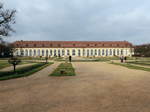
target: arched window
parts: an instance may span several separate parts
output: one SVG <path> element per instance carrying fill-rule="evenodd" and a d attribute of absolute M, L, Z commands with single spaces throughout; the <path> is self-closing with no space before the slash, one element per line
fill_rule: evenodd
<path fill-rule="evenodd" d="M 56 48 L 54 51 L 54 56 L 58 56 L 56 54 Z"/>
<path fill-rule="evenodd" d="M 40 56 L 40 50 L 38 50 L 38 56 Z"/>
<path fill-rule="evenodd" d="M 124 53 L 122 48 L 121 51 L 121 55 L 125 54 Z"/>
<path fill-rule="evenodd" d="M 34 56 L 36 56 L 36 50 L 34 50 Z"/>
<path fill-rule="evenodd" d="M 89 56 L 89 48 L 87 51 L 87 56 Z"/>
<path fill-rule="evenodd" d="M 81 56 L 81 52 L 79 48 L 78 52 L 78 56 Z"/>
<path fill-rule="evenodd" d="M 32 56 L 32 50 L 30 48 L 29 52 L 29 56 Z"/>
<path fill-rule="evenodd" d="M 108 49 L 106 49 L 106 56 L 108 56 Z"/>
<path fill-rule="evenodd" d="M 75 53 L 75 49 L 72 50 L 72 55 L 75 56 L 76 52 Z"/>
<path fill-rule="evenodd" d="M 102 51 L 102 55 L 106 54 L 105 53 L 104 48 Z"/>
<path fill-rule="evenodd" d="M 48 56 L 48 50 L 46 50 L 46 56 Z"/>
<path fill-rule="evenodd" d="M 119 49 L 117 49 L 117 55 L 119 55 Z"/>
<path fill-rule="evenodd" d="M 65 50 L 63 48 L 62 52 L 62 56 L 66 55 L 65 54 Z"/>
<path fill-rule="evenodd" d="M 52 56 L 52 50 L 50 50 L 50 56 Z"/>
<path fill-rule="evenodd" d="M 95 48 L 95 55 L 97 55 L 97 50 Z"/>
<path fill-rule="evenodd" d="M 60 52 L 60 48 L 58 51 L 58 56 L 61 56 Z"/>
<path fill-rule="evenodd" d="M 114 57 L 116 54 L 116 50 L 114 48 L 113 53 Z"/>
<path fill-rule="evenodd" d="M 110 49 L 110 55 L 112 55 L 112 49 Z"/>
<path fill-rule="evenodd" d="M 22 49 L 20 49 L 21 56 L 24 56 L 24 50 Z"/>
<path fill-rule="evenodd" d="M 25 56 L 28 56 L 28 50 L 26 48 L 25 52 Z"/>
<path fill-rule="evenodd" d="M 102 55 L 101 54 L 101 50 L 99 48 L 98 52 L 98 56 Z"/>
<path fill-rule="evenodd" d="M 19 50 L 16 50 L 16 54 L 18 57 L 19 53 Z"/>
<path fill-rule="evenodd" d="M 93 56 L 93 50 L 91 48 L 91 56 Z"/>
<path fill-rule="evenodd" d="M 67 51 L 67 55 L 69 56 L 70 55 L 70 51 L 68 49 Z"/>
<path fill-rule="evenodd" d="M 85 49 L 83 49 L 83 56 L 85 56 Z"/>
<path fill-rule="evenodd" d="M 44 52 L 45 53 L 43 49 L 42 51 L 42 56 L 44 56 Z"/>

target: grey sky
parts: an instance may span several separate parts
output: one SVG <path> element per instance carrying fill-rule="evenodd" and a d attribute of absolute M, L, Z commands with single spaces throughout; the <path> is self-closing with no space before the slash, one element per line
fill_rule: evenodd
<path fill-rule="evenodd" d="M 16 25 L 13 26 L 16 31 L 8 40 L 12 41 L 17 40 L 77 40 L 75 41 L 82 40 L 87 40 L 100 41 L 107 40 L 105 41 L 118 40 L 126 40 L 134 43 L 135 44 L 150 43 L 150 1 L 148 0 L 2 0 L 5 5 L 5 7 L 10 8 L 14 8 L 17 10 Z"/>

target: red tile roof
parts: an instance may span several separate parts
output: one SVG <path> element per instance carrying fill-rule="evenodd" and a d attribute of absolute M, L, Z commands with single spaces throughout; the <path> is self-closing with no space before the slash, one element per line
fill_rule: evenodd
<path fill-rule="evenodd" d="M 16 48 L 128 48 L 133 47 L 132 44 L 127 41 L 17 41 L 13 43 Z"/>

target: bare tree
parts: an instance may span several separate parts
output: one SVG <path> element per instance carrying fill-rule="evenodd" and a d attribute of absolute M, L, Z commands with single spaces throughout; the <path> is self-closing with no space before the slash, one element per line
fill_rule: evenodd
<path fill-rule="evenodd" d="M 15 24 L 15 18 L 16 10 L 4 9 L 3 5 L 4 4 L 0 3 L 0 39 L 1 41 L 3 36 L 8 36 L 10 32 L 14 32 L 14 31 L 11 27 L 12 24 Z"/>

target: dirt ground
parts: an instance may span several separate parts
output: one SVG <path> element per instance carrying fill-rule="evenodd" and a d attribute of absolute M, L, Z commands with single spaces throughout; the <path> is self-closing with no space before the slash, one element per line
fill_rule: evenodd
<path fill-rule="evenodd" d="M 119 66 L 109 64 L 100 62 L 76 62 L 72 64 L 75 67 L 77 76 L 65 77 L 48 77 L 48 74 L 54 70 L 58 66 L 59 62 L 54 64 L 29 77 L 10 80 L 4 81 L 0 81 L 0 112 L 150 112 L 150 72 L 147 72 L 138 70 L 134 70 Z"/>

